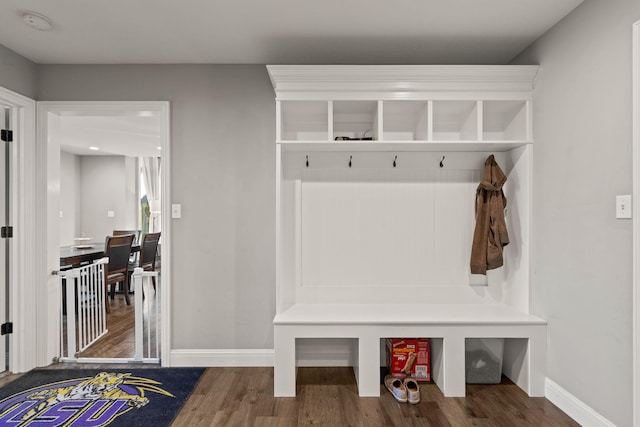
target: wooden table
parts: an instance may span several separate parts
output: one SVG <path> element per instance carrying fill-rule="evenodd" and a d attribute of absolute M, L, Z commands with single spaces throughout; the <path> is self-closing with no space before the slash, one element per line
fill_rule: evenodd
<path fill-rule="evenodd" d="M 67 268 L 87 262 L 91 262 L 104 257 L 104 243 L 97 243 L 85 246 L 90 246 L 92 247 L 84 248 L 79 248 L 75 246 L 64 246 L 60 248 L 60 268 Z M 140 245 L 135 242 L 132 246 L 132 253 L 140 251 Z"/>

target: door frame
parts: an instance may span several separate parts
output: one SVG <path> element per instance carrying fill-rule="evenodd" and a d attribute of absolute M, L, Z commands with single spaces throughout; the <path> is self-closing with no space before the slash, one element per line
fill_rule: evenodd
<path fill-rule="evenodd" d="M 37 103 L 37 138 L 39 149 L 37 155 L 38 173 L 40 174 L 38 200 L 42 204 L 37 211 L 38 223 L 41 227 L 39 235 L 47 236 L 47 213 L 48 186 L 53 184 L 47 182 L 47 164 L 49 160 L 48 139 L 48 113 L 60 113 L 68 111 L 76 111 L 90 113 L 98 113 L 106 111 L 153 111 L 159 113 L 161 122 L 160 136 L 161 156 L 161 194 L 162 234 L 161 257 L 162 261 L 161 304 L 160 309 L 162 314 L 160 323 L 161 355 L 161 366 L 170 366 L 171 330 L 171 236 L 171 219 L 170 196 L 171 192 L 170 155 L 170 105 L 168 101 L 42 101 Z M 40 334 L 37 358 L 40 365 L 46 364 L 59 355 L 60 330 L 59 323 L 59 301 L 47 300 L 46 284 L 50 273 L 47 268 L 47 245 L 40 245 L 38 260 L 38 270 L 41 280 L 37 283 L 44 288 L 39 292 L 36 306 L 42 307 L 46 314 L 38 324 L 38 330 Z M 58 280 L 58 295 L 61 282 Z"/>
<path fill-rule="evenodd" d="M 36 245 L 36 118 L 36 101 L 0 86 L 0 102 L 11 107 L 11 123 L 14 145 L 11 155 L 11 213 L 14 236 L 11 240 L 9 299 L 10 318 L 14 325 L 13 332 L 9 337 L 9 370 L 15 373 L 28 371 L 36 366 L 35 350 L 37 341 L 36 324 L 37 310 L 33 303 L 36 293 L 37 276 L 33 264 L 37 256 Z"/>
<path fill-rule="evenodd" d="M 632 96 L 633 100 L 632 115 L 632 147 L 633 151 L 632 182 L 633 193 L 632 197 L 633 261 L 633 320 L 632 324 L 633 346 L 632 364 L 633 368 L 632 379 L 633 425 L 640 425 L 640 20 L 632 26 L 632 43 L 633 47 L 632 58 Z"/>

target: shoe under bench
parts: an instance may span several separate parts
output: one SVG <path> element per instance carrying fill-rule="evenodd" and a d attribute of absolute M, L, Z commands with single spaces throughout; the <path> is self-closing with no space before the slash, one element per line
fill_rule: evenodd
<path fill-rule="evenodd" d="M 506 305 L 499 304 L 295 304 L 274 317 L 274 396 L 279 397 L 291 397 L 296 395 L 296 339 L 345 338 L 353 339 L 354 347 L 353 366 L 360 396 L 380 396 L 380 341 L 385 338 L 422 337 L 431 339 L 431 368 L 432 378 L 446 397 L 465 397 L 465 338 L 505 338 L 503 373 L 532 397 L 544 396 L 546 344 L 546 321 L 538 317 L 518 311 Z"/>

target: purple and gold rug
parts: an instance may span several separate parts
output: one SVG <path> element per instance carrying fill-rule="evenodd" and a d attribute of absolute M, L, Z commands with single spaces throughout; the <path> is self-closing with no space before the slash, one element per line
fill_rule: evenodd
<path fill-rule="evenodd" d="M 55 426 L 82 427 L 122 426 L 157 427 L 169 426 L 197 384 L 203 372 L 204 368 L 151 368 L 147 369 L 63 369 L 59 370 L 43 369 L 31 371 L 0 389 L 0 426 L 20 427 L 25 426 L 51 427 Z"/>

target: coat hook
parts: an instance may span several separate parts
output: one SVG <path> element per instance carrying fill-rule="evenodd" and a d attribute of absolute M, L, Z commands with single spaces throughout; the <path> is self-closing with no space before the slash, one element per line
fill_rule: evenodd
<path fill-rule="evenodd" d="M 444 167 L 444 162 L 443 164 L 445 157 L 446 156 L 443 156 L 439 164 L 441 168 Z"/>
<path fill-rule="evenodd" d="M 398 156 L 396 155 L 393 162 L 393 167 L 395 168 L 397 165 L 397 158 Z"/>
<path fill-rule="evenodd" d="M 309 163 L 308 154 L 306 157 L 306 166 L 307 168 L 309 167 Z"/>
<path fill-rule="evenodd" d="M 352 156 L 350 156 L 349 165 L 350 169 L 352 166 Z"/>

